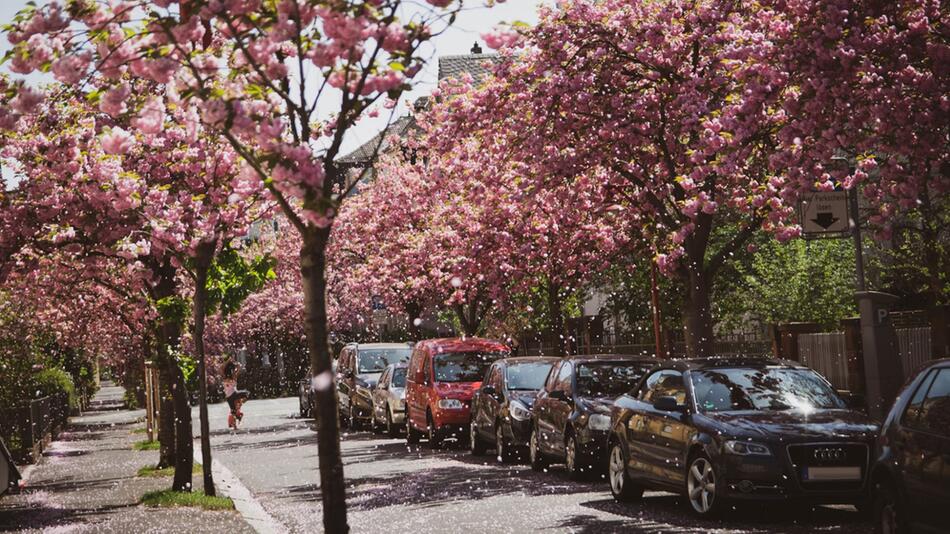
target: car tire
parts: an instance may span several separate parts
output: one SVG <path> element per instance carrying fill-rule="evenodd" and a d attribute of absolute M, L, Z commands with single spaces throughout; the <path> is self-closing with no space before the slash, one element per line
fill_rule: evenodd
<path fill-rule="evenodd" d="M 896 491 L 891 483 L 882 482 L 875 485 L 875 494 L 873 508 L 873 514 L 875 533 L 880 534 L 904 534 L 909 532 L 906 517 Z"/>
<path fill-rule="evenodd" d="M 630 477 L 627 468 L 627 458 L 624 452 L 623 447 L 620 442 L 613 442 L 608 457 L 608 462 L 607 475 L 611 490 L 612 495 L 616 501 L 628 503 L 636 501 L 642 498 L 644 488 L 633 481 Z"/>
<path fill-rule="evenodd" d="M 496 455 L 499 461 L 503 463 L 514 463 L 515 457 L 513 447 L 504 436 L 503 428 L 500 421 L 495 422 L 495 439 Z"/>
<path fill-rule="evenodd" d="M 391 409 L 387 408 L 386 417 L 386 421 L 385 425 L 386 433 L 392 438 L 399 438 L 399 431 L 393 422 L 393 415 Z"/>
<path fill-rule="evenodd" d="M 406 440 L 409 445 L 415 444 L 419 443 L 422 436 L 421 432 L 414 429 L 411 422 L 408 412 L 407 411 L 406 418 Z"/>
<path fill-rule="evenodd" d="M 694 514 L 701 517 L 716 517 L 723 508 L 723 500 L 717 486 L 719 477 L 711 460 L 705 453 L 701 452 L 692 456 L 687 464 L 686 480 L 685 485 L 687 501 Z"/>
<path fill-rule="evenodd" d="M 477 428 L 474 419 L 470 422 L 469 431 L 469 447 L 470 453 L 474 456 L 482 456 L 486 454 L 487 450 L 487 446 L 477 433 Z"/>
<path fill-rule="evenodd" d="M 568 474 L 571 479 L 577 481 L 583 480 L 590 470 L 584 466 L 589 462 L 587 458 L 583 453 L 573 434 L 569 434 L 565 444 L 565 462 Z"/>
<path fill-rule="evenodd" d="M 375 415 L 375 408 L 371 417 L 371 427 L 374 434 L 379 435 L 383 433 L 384 429 L 383 424 L 377 421 L 376 414 Z"/>
<path fill-rule="evenodd" d="M 441 445 L 442 441 L 442 437 L 435 426 L 435 424 L 431 414 L 431 412 L 427 412 L 427 440 L 431 448 L 437 448 Z"/>
<path fill-rule="evenodd" d="M 540 447 L 539 439 L 539 432 L 536 425 L 532 430 L 529 440 L 529 462 L 532 470 L 540 472 L 546 470 L 549 464 Z"/>
<path fill-rule="evenodd" d="M 352 430 L 352 422 L 349 417 L 347 417 L 341 410 L 339 413 L 339 424 L 341 429 L 348 429 L 348 428 Z"/>

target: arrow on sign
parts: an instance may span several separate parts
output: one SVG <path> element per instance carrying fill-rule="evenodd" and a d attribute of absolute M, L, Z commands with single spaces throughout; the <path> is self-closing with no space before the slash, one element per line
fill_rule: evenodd
<path fill-rule="evenodd" d="M 826 230 L 839 220 L 838 218 L 834 217 L 833 213 L 829 212 L 819 212 L 816 216 L 812 221 Z"/>

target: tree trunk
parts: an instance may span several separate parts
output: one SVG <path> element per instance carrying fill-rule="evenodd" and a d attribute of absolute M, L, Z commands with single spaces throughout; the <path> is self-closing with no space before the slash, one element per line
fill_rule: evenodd
<path fill-rule="evenodd" d="M 330 229 L 308 228 L 303 237 L 303 246 L 300 255 L 305 304 L 305 318 L 311 367 L 313 374 L 316 405 L 318 412 L 318 447 L 321 493 L 324 529 L 327 533 L 344 534 L 348 532 L 343 466 L 341 456 L 335 383 L 332 373 L 328 334 L 326 305 L 325 250 Z"/>
<path fill-rule="evenodd" d="M 552 335 L 552 340 L 554 344 L 554 355 L 562 357 L 566 355 L 565 346 L 567 339 L 564 333 L 564 320 L 559 289 L 557 285 L 552 283 L 547 283 L 547 293 L 548 313 L 550 321 L 550 327 Z"/>
<path fill-rule="evenodd" d="M 459 320 L 463 335 L 467 337 L 474 337 L 477 333 L 480 321 L 477 316 L 477 302 L 473 302 L 468 304 L 457 304 L 455 307 L 455 312 Z"/>
<path fill-rule="evenodd" d="M 205 353 L 203 338 L 207 303 L 207 276 L 214 254 L 216 246 L 216 241 L 202 243 L 198 246 L 195 261 L 195 267 L 194 322 L 193 335 L 196 355 L 199 386 L 199 416 L 200 420 L 203 487 L 204 494 L 208 496 L 216 496 L 211 467 L 212 463 L 210 440 L 210 430 L 207 401 L 207 379 Z"/>
<path fill-rule="evenodd" d="M 159 463 L 157 468 L 162 469 L 174 466 L 177 458 L 175 440 L 175 416 L 171 385 L 174 381 L 174 374 L 171 368 L 176 364 L 167 360 L 163 354 L 158 354 L 157 359 L 159 370 L 160 421 L 158 438 L 160 443 L 159 454 Z M 161 344 L 161 335 L 155 337 Z"/>
<path fill-rule="evenodd" d="M 692 357 L 704 357 L 713 356 L 714 338 L 713 334 L 710 301 L 711 278 L 698 266 L 692 265 L 688 267 L 688 285 L 686 315 L 686 334 L 687 356 Z"/>

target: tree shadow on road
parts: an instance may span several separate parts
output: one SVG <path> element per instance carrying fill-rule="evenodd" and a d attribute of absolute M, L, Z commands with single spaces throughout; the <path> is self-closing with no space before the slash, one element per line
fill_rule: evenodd
<path fill-rule="evenodd" d="M 562 522 L 560 526 L 576 532 L 592 533 L 613 532 L 649 532 L 704 533 L 720 531 L 757 533 L 774 532 L 778 527 L 783 532 L 806 532 L 833 529 L 837 532 L 867 532 L 872 528 L 857 512 L 844 508 L 792 506 L 785 504 L 763 504 L 736 506 L 725 512 L 720 519 L 703 519 L 692 516 L 683 496 L 659 493 L 645 495 L 641 502 L 619 503 L 611 498 L 585 502 L 581 506 L 627 518 L 622 520 L 605 520 L 596 516 L 584 514 L 573 516 Z"/>

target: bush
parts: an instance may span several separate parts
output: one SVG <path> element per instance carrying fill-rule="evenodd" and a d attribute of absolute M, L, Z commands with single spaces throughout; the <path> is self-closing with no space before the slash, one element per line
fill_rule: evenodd
<path fill-rule="evenodd" d="M 70 409 L 77 409 L 79 406 L 78 399 L 72 377 L 65 371 L 61 369 L 47 369 L 36 373 L 33 377 L 33 382 L 40 396 L 48 396 L 56 393 L 65 392 L 68 397 L 68 401 Z"/>

